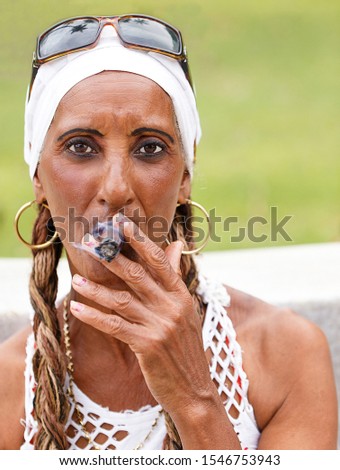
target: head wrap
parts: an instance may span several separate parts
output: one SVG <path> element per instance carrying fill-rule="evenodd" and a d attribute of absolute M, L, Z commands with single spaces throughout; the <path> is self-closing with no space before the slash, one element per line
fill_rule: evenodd
<path fill-rule="evenodd" d="M 105 26 L 96 47 L 69 54 L 41 65 L 34 82 L 30 98 L 26 101 L 24 151 L 25 160 L 29 166 L 30 176 L 33 179 L 43 148 L 45 138 L 54 115 L 61 100 L 66 93 L 78 83 L 86 78 L 104 71 L 124 71 L 134 73 L 150 79 L 159 85 L 170 97 L 172 101 L 183 145 L 187 168 L 191 176 L 193 172 L 194 154 L 194 147 L 198 144 L 201 134 L 199 118 L 194 93 L 182 70 L 178 61 L 161 54 L 128 49 L 122 45 L 113 26 Z"/>

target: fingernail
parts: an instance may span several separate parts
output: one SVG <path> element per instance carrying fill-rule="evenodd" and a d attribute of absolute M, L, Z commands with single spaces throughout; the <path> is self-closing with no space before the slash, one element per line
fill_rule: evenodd
<path fill-rule="evenodd" d="M 84 305 L 75 301 L 71 300 L 70 305 L 71 310 L 72 310 L 76 312 L 80 312 L 84 309 Z"/>
<path fill-rule="evenodd" d="M 85 278 L 80 276 L 81 275 L 75 274 L 73 277 L 73 283 L 78 286 L 82 286 L 88 281 Z"/>

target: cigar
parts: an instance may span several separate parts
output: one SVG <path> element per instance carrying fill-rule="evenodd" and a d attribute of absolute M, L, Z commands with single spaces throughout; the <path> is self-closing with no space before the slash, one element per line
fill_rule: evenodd
<path fill-rule="evenodd" d="M 117 217 L 104 222 L 99 222 L 95 227 L 92 232 L 85 234 L 82 240 L 81 245 L 76 247 L 87 250 L 90 249 L 96 253 L 100 259 L 110 262 L 116 257 L 123 247 L 124 239 L 120 225 Z"/>

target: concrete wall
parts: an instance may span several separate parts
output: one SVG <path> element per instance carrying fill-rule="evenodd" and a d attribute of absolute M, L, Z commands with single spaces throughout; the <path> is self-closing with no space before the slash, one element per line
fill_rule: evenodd
<path fill-rule="evenodd" d="M 273 304 L 289 306 L 302 315 L 319 325 L 326 335 L 330 345 L 340 405 L 340 243 L 331 243 L 327 244 L 305 245 L 275 248 L 240 250 L 208 253 L 199 256 L 199 262 L 204 271 L 229 285 L 261 298 Z M 31 259 L 9 259 L 0 259 L 0 342 L 29 321 L 28 314 L 31 310 L 27 291 L 29 273 L 31 268 Z M 60 284 L 58 297 L 60 298 L 69 291 L 70 279 L 65 260 L 62 260 L 59 271 Z"/>

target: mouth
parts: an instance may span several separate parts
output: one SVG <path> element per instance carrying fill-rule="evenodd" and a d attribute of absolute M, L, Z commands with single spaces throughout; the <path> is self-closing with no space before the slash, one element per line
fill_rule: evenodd
<path fill-rule="evenodd" d="M 129 220 L 135 223 L 132 218 L 129 218 L 120 213 L 116 213 L 115 215 L 101 222 L 97 222 L 90 233 L 85 234 L 81 242 L 81 246 L 85 246 L 97 254 L 100 258 L 110 262 L 121 252 L 129 259 L 133 261 L 138 261 L 140 258 L 136 252 L 131 246 L 128 240 L 125 239 L 124 232 L 124 222 Z"/>
<path fill-rule="evenodd" d="M 142 259 L 136 250 L 132 247 L 130 242 L 124 238 L 123 230 L 124 222 L 128 220 L 134 223 L 142 232 L 144 235 L 144 232 L 140 226 L 141 220 L 135 221 L 133 215 L 129 217 L 122 212 L 118 212 L 107 218 L 97 219 L 87 233 L 82 238 L 80 243 L 72 243 L 76 248 L 96 254 L 101 259 L 110 262 L 121 252 L 125 257 L 134 262 L 143 263 Z"/>

